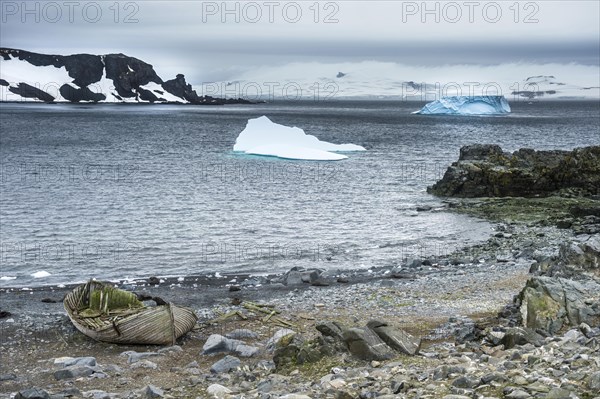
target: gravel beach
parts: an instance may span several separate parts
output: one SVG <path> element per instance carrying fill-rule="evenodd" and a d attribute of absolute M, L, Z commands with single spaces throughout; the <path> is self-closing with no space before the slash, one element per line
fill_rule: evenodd
<path fill-rule="evenodd" d="M 2 311 L 11 313 L 0 319 L 1 335 L 0 397 L 81 397 L 104 398 L 161 397 L 303 398 L 308 397 L 438 397 L 592 397 L 600 368 L 597 337 L 591 345 L 580 330 L 569 330 L 564 338 L 546 337 L 546 341 L 509 349 L 472 343 L 464 339 L 477 328 L 497 322 L 498 316 L 521 290 L 530 276 L 528 272 L 535 257 L 556 255 L 561 242 L 574 238 L 573 231 L 549 226 L 532 226 L 500 223 L 495 226 L 497 233 L 485 243 L 441 257 L 405 260 L 392 267 L 375 270 L 326 272 L 310 270 L 293 270 L 283 275 L 257 276 L 189 277 L 182 281 L 175 280 L 127 283 L 121 287 L 192 307 L 200 317 L 197 327 L 171 347 L 118 345 L 95 342 L 74 329 L 63 308 L 61 300 L 72 287 L 1 290 Z M 278 331 L 287 327 L 306 340 L 320 336 L 314 325 L 326 321 L 334 321 L 345 326 L 363 326 L 371 319 L 384 320 L 421 339 L 420 356 L 398 355 L 386 361 L 367 361 L 342 353 L 312 363 L 275 367 L 269 341 Z M 202 354 L 210 335 L 225 336 L 240 331 L 240 340 L 255 350 L 247 358 L 235 353 Z M 280 312 L 277 318 L 265 321 L 265 315 L 253 313 L 242 306 L 247 301 L 268 305 Z M 232 364 L 233 368 L 214 366 L 219 361 Z M 65 369 L 64 356 L 76 363 Z M 238 316 L 222 317 L 238 310 L 245 320 Z M 294 279 L 296 275 L 306 276 L 305 281 Z"/>

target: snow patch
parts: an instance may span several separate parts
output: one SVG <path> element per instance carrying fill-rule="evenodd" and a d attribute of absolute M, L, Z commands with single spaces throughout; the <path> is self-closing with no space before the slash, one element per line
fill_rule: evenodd
<path fill-rule="evenodd" d="M 149 82 L 149 83 L 141 87 L 148 90 L 152 91 L 158 98 L 162 98 L 169 102 L 187 102 L 187 101 L 166 91 L 162 86 L 154 82 Z M 159 93 L 162 92 L 162 94 Z"/>
<path fill-rule="evenodd" d="M 46 92 L 54 97 L 58 100 L 62 99 L 59 90 L 63 84 L 72 82 L 73 79 L 68 76 L 68 73 L 64 67 L 58 68 L 51 66 L 35 66 L 26 61 L 15 58 L 9 60 L 5 60 L 0 57 L 0 78 L 8 82 L 11 87 L 17 87 L 19 83 L 25 83 Z M 39 101 L 38 99 L 21 97 L 20 95 L 10 92 L 8 87 L 4 86 L 0 86 L 2 90 L 0 101 Z"/>
<path fill-rule="evenodd" d="M 345 155 L 338 154 L 334 152 L 343 152 L 366 151 L 363 147 L 352 144 L 335 144 L 319 140 L 316 136 L 308 135 L 301 129 L 297 127 L 290 127 L 272 122 L 268 117 L 263 116 L 249 120 L 245 128 L 237 138 L 233 151 L 256 155 L 271 156 L 288 159 L 305 160 L 336 160 L 347 159 Z"/>
<path fill-rule="evenodd" d="M 7 276 L 1 276 L 0 279 L 2 281 L 8 281 L 17 279 L 17 277 Z"/>

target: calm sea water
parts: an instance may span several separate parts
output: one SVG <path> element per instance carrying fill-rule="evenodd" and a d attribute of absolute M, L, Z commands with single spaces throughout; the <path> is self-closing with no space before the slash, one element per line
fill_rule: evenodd
<path fill-rule="evenodd" d="M 442 255 L 459 246 L 487 239 L 492 227 L 486 222 L 443 212 L 416 212 L 416 205 L 440 206 L 442 201 L 425 193 L 425 188 L 440 178 L 447 166 L 457 158 L 460 146 L 475 143 L 499 143 L 506 151 L 526 147 L 541 149 L 566 149 L 599 143 L 600 109 L 598 102 L 512 103 L 513 114 L 503 117 L 466 117 L 410 115 L 423 104 L 400 102 L 298 102 L 222 107 L 97 105 L 93 106 L 0 104 L 0 154 L 1 158 L 0 231 L 1 248 L 0 285 L 20 287 L 83 281 L 91 277 L 106 279 L 240 272 L 262 273 L 284 271 L 296 266 L 342 269 L 367 268 L 396 264 L 406 257 Z M 267 115 L 275 122 L 298 126 L 326 141 L 360 144 L 369 150 L 339 162 L 303 162 L 233 154 L 233 144 L 249 118 Z"/>

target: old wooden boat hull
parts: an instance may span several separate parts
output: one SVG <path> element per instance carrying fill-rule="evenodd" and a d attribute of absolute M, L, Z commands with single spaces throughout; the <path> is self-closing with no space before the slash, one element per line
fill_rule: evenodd
<path fill-rule="evenodd" d="M 96 340 L 104 342 L 128 344 L 146 344 L 171 345 L 175 343 L 176 339 L 193 329 L 197 321 L 197 316 L 192 309 L 169 303 L 165 305 L 123 309 L 113 312 L 108 312 L 96 317 L 91 317 L 85 314 L 85 310 L 88 309 L 94 291 L 103 290 L 110 285 L 96 281 L 91 281 L 76 288 L 67 295 L 64 300 L 64 307 L 69 317 L 77 329 L 84 334 Z"/>

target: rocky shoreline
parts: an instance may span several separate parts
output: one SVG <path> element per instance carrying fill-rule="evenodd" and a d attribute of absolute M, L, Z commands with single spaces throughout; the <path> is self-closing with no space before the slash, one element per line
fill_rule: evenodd
<path fill-rule="evenodd" d="M 94 342 L 75 330 L 63 311 L 61 300 L 70 287 L 47 287 L 30 290 L 0 290 L 3 316 L 0 320 L 0 398 L 53 398 L 76 397 L 105 398 L 363 398 L 596 398 L 600 389 L 600 242 L 593 213 L 569 211 L 576 208 L 598 210 L 598 200 L 591 198 L 555 196 L 547 198 L 448 199 L 446 211 L 457 211 L 491 219 L 497 232 L 484 243 L 436 257 L 404 259 L 395 266 L 368 271 L 329 272 L 316 269 L 293 269 L 283 275 L 261 276 L 187 277 L 184 281 L 151 279 L 125 284 L 123 288 L 195 308 L 199 317 L 198 327 L 171 347 L 116 345 Z"/>

